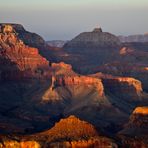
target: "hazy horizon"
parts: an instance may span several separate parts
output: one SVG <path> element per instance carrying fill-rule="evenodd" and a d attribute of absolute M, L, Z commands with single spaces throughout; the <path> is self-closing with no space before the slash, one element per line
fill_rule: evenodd
<path fill-rule="evenodd" d="M 79 34 L 81 32 L 90 31 L 99 24 L 105 32 L 110 32 L 116 35 L 123 35 L 142 34 L 148 31 L 148 22 L 147 18 L 148 10 L 148 0 L 119 0 L 69 0 L 28 0 L 24 1 L 16 0 L 11 1 L 9 0 L 0 0 L 0 13 L 1 23 L 18 23 L 23 25 L 26 30 L 39 34 L 46 40 L 68 40 Z"/>

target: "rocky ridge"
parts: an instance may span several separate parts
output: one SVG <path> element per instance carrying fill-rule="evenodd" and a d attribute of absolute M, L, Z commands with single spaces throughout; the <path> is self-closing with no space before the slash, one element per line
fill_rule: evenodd
<path fill-rule="evenodd" d="M 3 133 L 29 133 L 37 132 L 52 128 L 53 130 L 53 139 L 57 136 L 56 132 L 59 129 L 64 132 L 67 128 L 64 126 L 72 120 L 72 123 L 76 121 L 76 125 L 81 122 L 76 118 L 77 117 L 90 123 L 98 129 L 98 131 L 106 135 L 114 136 L 122 127 L 128 118 L 131 111 L 138 105 L 143 104 L 147 104 L 147 97 L 143 103 L 143 90 L 141 82 L 134 78 L 118 76 L 120 72 L 124 73 L 125 71 L 119 70 L 104 63 L 104 65 L 116 73 L 116 76 L 108 75 L 102 73 L 91 75 L 80 75 L 73 71 L 72 66 L 63 62 L 59 63 L 50 63 L 38 53 L 38 49 L 26 46 L 19 38 L 13 27 L 10 25 L 3 25 L 1 28 L 1 43 L 0 41 L 1 49 L 0 62 L 1 74 L 2 79 L 5 74 L 9 74 L 0 85 L 0 93 L 1 99 L 0 108 L 0 128 Z M 71 142 L 60 139 L 63 142 L 59 142 L 56 138 L 52 146 L 62 145 L 77 146 L 94 146 L 96 143 L 103 144 L 107 142 L 107 145 L 113 146 L 109 140 L 103 138 L 91 139 L 92 134 L 88 139 L 77 140 L 75 139 Z M 147 115 L 147 110 L 143 109 L 138 109 L 133 112 L 134 116 L 131 116 L 131 120 L 127 126 L 129 129 L 130 135 L 132 135 L 132 129 L 134 124 L 143 135 L 141 128 L 146 127 L 145 122 L 147 125 L 147 117 L 142 115 Z M 125 57 L 125 60 L 130 55 L 134 53 L 136 49 L 124 48 L 120 50 L 113 49 L 108 53 L 111 48 L 98 48 L 93 51 L 100 51 L 96 55 L 102 54 L 97 60 L 101 59 L 104 52 L 108 54 L 105 58 L 109 56 L 113 59 L 114 55 L 110 55 L 111 51 L 115 51 L 112 53 L 118 55 Z M 9 80 L 11 70 L 16 71 L 16 73 L 12 78 L 16 75 L 18 77 L 18 72 L 26 73 L 26 70 L 34 74 L 32 79 L 24 81 L 16 81 L 14 78 L 14 82 L 10 81 Z M 18 142 L 12 140 L 11 138 L 18 138 L 11 135 L 6 137 L 6 144 L 11 145 L 15 144 L 24 147 L 29 145 L 39 147 L 40 147 L 40 141 L 39 143 L 35 140 Z M 62 118 L 70 116 L 75 114 L 76 117 L 70 117 L 70 120 L 63 119 L 62 125 L 63 129 L 58 126 L 53 127 L 54 124 Z M 143 64 L 141 71 L 147 71 L 147 66 Z M 50 130 L 43 136 L 43 139 L 49 136 Z M 65 55 L 69 58 L 74 54 L 72 53 L 68 53 Z M 76 55 L 81 57 L 84 51 L 81 51 Z M 102 32 L 102 29 L 96 29 L 95 32 Z M 88 56 L 90 55 L 90 48 L 85 51 L 85 52 L 89 51 Z M 1 142 L 5 136 L 1 135 Z M 46 74 L 49 74 L 48 80 L 46 78 Z M 83 62 L 88 61 L 87 57 Z M 145 62 L 143 59 L 140 65 Z M 32 57 L 36 59 L 34 63 Z M 133 66 L 133 70 L 138 68 Z M 130 138 L 126 134 L 126 138 Z M 70 60 L 75 60 L 75 57 Z M 39 77 L 34 77 L 39 74 Z M 44 80 L 41 78 L 45 76 Z M 118 67 L 122 69 L 120 65 Z M 131 141 L 128 142 L 133 144 Z M 138 122 L 136 121 L 138 117 Z M 136 143 L 136 145 L 140 143 Z"/>
<path fill-rule="evenodd" d="M 28 146 L 33 148 L 46 147 L 60 147 L 58 146 L 65 147 L 70 147 L 68 148 L 75 147 L 109 147 L 116 148 L 117 146 L 113 140 L 102 136 L 100 136 L 94 126 L 86 122 L 81 120 L 74 116 L 70 116 L 70 117 L 63 119 L 62 119 L 57 123 L 56 123 L 54 127 L 50 129 L 43 132 L 28 136 L 20 136 L 22 137 L 15 136 L 15 138 L 13 139 L 6 137 L 4 139 L 4 137 L 0 140 L 4 143 L 0 145 L 12 147 L 14 146 L 24 148 Z M 78 130 L 73 130 L 73 129 L 77 129 Z M 14 139 L 16 138 L 17 140 Z M 19 142 L 18 140 L 19 138 Z"/>

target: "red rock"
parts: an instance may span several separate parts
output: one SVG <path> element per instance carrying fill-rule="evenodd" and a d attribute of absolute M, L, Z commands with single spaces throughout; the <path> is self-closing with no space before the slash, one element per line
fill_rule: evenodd
<path fill-rule="evenodd" d="M 101 79 L 102 79 L 103 84 L 105 91 L 107 91 L 111 93 L 117 97 L 122 98 L 120 99 L 124 99 L 131 102 L 134 101 L 140 101 L 142 100 L 143 92 L 142 85 L 140 81 L 136 79 L 129 77 L 121 77 L 109 75 L 101 73 L 98 73 L 91 76 L 96 77 L 97 77 Z"/>
<path fill-rule="evenodd" d="M 0 58 L 6 59 L 10 61 L 8 62 L 15 64 L 18 69 L 16 72 L 16 69 L 12 70 L 8 68 L 6 69 L 10 71 L 10 73 L 14 73 L 14 78 L 17 71 L 24 71 L 24 72 L 29 70 L 31 75 L 35 74 L 35 71 L 39 69 L 44 71 L 44 69 L 48 69 L 49 63 L 49 62 L 38 53 L 38 49 L 27 46 L 18 38 L 13 28 L 13 26 L 9 25 L 3 25 L 3 26 L 0 33 L 0 48 L 1 46 L 0 53 Z M 18 72 L 18 75 L 21 75 L 21 72 Z M 9 65 L 3 65 L 6 67 Z M 10 75 L 9 79 L 11 77 Z"/>

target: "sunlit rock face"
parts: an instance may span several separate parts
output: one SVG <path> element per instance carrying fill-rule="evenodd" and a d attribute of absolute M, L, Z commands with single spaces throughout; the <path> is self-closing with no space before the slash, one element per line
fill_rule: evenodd
<path fill-rule="evenodd" d="M 104 91 L 104 84 L 103 84 L 101 79 L 90 76 L 86 76 L 77 74 L 73 71 L 70 65 L 62 63 L 56 64 L 53 63 L 51 67 L 52 67 L 53 73 L 51 86 L 46 91 L 42 97 L 42 101 L 44 104 L 48 104 L 48 111 L 53 113 L 54 114 L 61 114 L 61 112 L 64 116 L 68 116 L 72 114 L 82 119 L 92 123 L 96 126 L 98 126 L 102 128 L 102 129 L 110 127 L 110 123 L 118 124 L 117 121 L 122 122 L 127 118 L 127 113 L 125 113 L 114 105 L 108 96 L 107 97 Z M 125 112 L 129 112 L 128 108 L 127 111 Z"/>
<path fill-rule="evenodd" d="M 32 135 L 18 136 L 10 137 L 1 136 L 1 141 L 0 146 L 8 147 L 13 148 L 13 147 L 20 148 L 18 147 L 24 148 L 29 147 L 33 148 L 37 148 L 46 147 L 44 148 L 53 147 L 62 147 L 66 148 L 81 147 L 87 147 L 85 148 L 94 147 L 107 147 L 116 148 L 118 147 L 114 140 L 111 139 L 104 136 L 100 136 L 100 134 L 93 125 L 85 121 L 83 121 L 76 117 L 72 115 L 64 119 L 61 119 L 57 124 L 56 122 L 55 126 L 50 129 L 43 132 L 37 133 Z"/>
<path fill-rule="evenodd" d="M 0 144 L 0 146 L 1 148 L 5 147 L 8 148 L 6 147 L 13 148 L 15 147 L 16 148 L 41 148 L 41 146 L 38 142 L 34 141 L 27 141 L 23 142 L 22 140 L 22 142 L 18 142 L 16 139 L 16 141 L 13 139 L 6 138 L 2 141 L 4 142 Z"/>
<path fill-rule="evenodd" d="M 86 33 L 89 37 L 84 37 L 85 42 L 83 47 L 89 47 L 82 50 L 79 45 L 71 50 L 70 48 L 60 49 L 62 56 L 62 60 L 59 58 L 60 63 L 51 63 L 49 62 L 39 54 L 38 49 L 27 46 L 19 37 L 20 34 L 27 33 L 21 25 L 11 24 L 1 24 L 0 31 L 0 79 L 4 81 L 0 81 L 0 125 L 1 133 L 7 133 L 14 134 L 12 137 L 10 136 L 3 140 L 3 135 L 0 139 L 10 146 L 27 147 L 67 147 L 115 147 L 117 146 L 110 138 L 100 137 L 100 134 L 105 135 L 109 135 L 115 137 L 116 133 L 123 128 L 123 126 L 127 121 L 134 107 L 148 103 L 147 97 L 143 97 L 143 90 L 142 86 L 143 82 L 147 83 L 147 64 L 142 64 L 147 62 L 147 56 L 146 51 L 140 52 L 135 49 L 127 47 L 120 48 L 117 39 L 107 33 L 107 38 L 102 35 L 103 33 L 101 28 L 94 29 L 90 36 Z M 125 127 L 125 132 L 129 131 L 123 144 L 124 145 L 129 137 L 128 134 L 132 136 L 132 131 L 138 130 L 142 135 L 146 136 L 140 128 L 147 129 L 147 108 L 137 108 L 130 117 L 130 121 Z M 60 61 L 65 61 L 68 59 L 68 63 L 72 63 L 81 70 L 86 68 L 86 73 L 92 73 L 100 71 L 113 74 L 113 75 L 102 74 L 82 75 L 73 71 L 73 66 Z M 142 84 L 141 84 L 140 80 L 128 76 L 130 72 L 133 73 L 138 70 L 138 78 L 143 78 Z M 24 134 L 28 134 L 37 133 L 30 136 L 23 137 L 15 136 L 19 133 Z M 22 79 L 21 75 L 30 76 L 31 79 Z M 88 44 L 87 40 L 91 40 L 91 43 L 94 44 L 93 48 Z M 138 59 L 141 63 L 134 65 L 135 59 Z M 127 63 L 122 63 L 120 58 L 124 59 Z M 129 61 L 133 63 L 129 67 L 128 63 Z M 95 66 L 103 64 L 101 68 Z M 25 39 L 29 41 L 30 35 L 27 39 L 25 35 Z M 115 60 L 120 60 L 116 62 L 111 62 Z M 99 34 L 102 38 L 98 39 Z M 80 37 L 77 41 L 81 41 Z M 141 57 L 137 56 L 137 52 Z M 55 123 L 60 120 L 60 122 L 56 124 Z"/>
<path fill-rule="evenodd" d="M 146 65 L 148 64 L 143 64 L 141 65 L 132 63 L 113 62 L 115 63 L 110 63 L 102 65 L 103 66 L 99 66 L 95 69 L 98 69 L 98 71 L 103 71 L 101 72 L 106 73 L 118 76 L 131 77 L 135 78 L 136 79 L 141 81 L 143 88 L 146 91 L 148 91 L 148 76 L 147 78 L 148 72 L 147 67 Z"/>
<path fill-rule="evenodd" d="M 1 25 L 3 29 L 3 26 L 12 26 L 13 30 L 13 32 L 14 30 L 16 34 L 17 32 L 18 37 L 27 45 L 32 46 L 30 47 L 43 48 L 45 46 L 45 42 L 43 38 L 37 34 L 36 33 L 32 33 L 28 31 L 27 32 L 21 24 L 2 23 L 1 22 L 0 27 Z"/>
<path fill-rule="evenodd" d="M 128 125 L 127 123 L 127 127 L 130 126 L 128 127 L 132 127 L 132 126 L 136 128 L 136 127 L 139 128 L 144 128 L 146 131 L 148 128 L 147 129 L 148 119 L 148 107 L 146 106 L 144 107 L 137 107 L 133 112 L 131 116 Z"/>
<path fill-rule="evenodd" d="M 18 35 L 12 25 L 8 24 L 1 24 L 0 27 L 0 82 L 0 128 L 2 133 L 25 133 L 28 128 L 32 131 L 32 130 L 36 126 L 32 126 L 32 122 L 40 121 L 46 123 L 49 119 L 41 113 L 37 112 L 33 108 L 34 105 L 37 105 L 38 100 L 43 92 L 50 84 L 50 78 L 45 79 L 50 72 L 49 67 L 49 62 L 43 57 L 38 53 L 38 48 L 30 47 L 24 44 L 22 40 L 18 36 Z M 42 78 L 47 80 L 41 83 L 40 81 Z M 32 103 L 34 99 L 37 103 Z M 35 97 L 35 99 L 32 98 Z"/>
<path fill-rule="evenodd" d="M 84 93 L 85 94 L 83 91 L 84 91 L 82 88 L 90 89 L 87 93 L 90 92 L 91 89 L 94 89 L 98 95 L 98 96 L 103 97 L 104 97 L 104 88 L 102 83 L 101 80 L 89 77 L 83 76 L 53 76 L 52 79 L 52 83 L 51 87 L 47 91 L 43 97 L 43 100 L 53 100 L 54 102 L 54 97 L 55 95 L 55 100 L 57 100 L 59 96 L 59 99 L 62 99 L 62 96 L 61 97 L 60 94 L 62 95 L 62 93 L 63 92 L 59 92 L 58 89 L 63 88 L 65 88 L 65 92 L 67 87 L 67 93 L 69 93 L 69 98 L 74 97 L 78 97 Z M 79 91 L 78 89 L 79 87 Z"/>
<path fill-rule="evenodd" d="M 144 115 L 148 115 L 148 107 L 138 107 L 134 110 L 133 114 L 139 114 Z"/>
<path fill-rule="evenodd" d="M 4 60 L 0 61 L 3 62 L 7 60 L 9 63 L 13 63 L 11 65 L 16 65 L 17 69 L 21 71 L 28 71 L 32 72 L 39 71 L 44 71 L 44 69 L 48 69 L 49 63 L 46 59 L 39 55 L 38 50 L 38 49 L 31 47 L 25 45 L 22 40 L 19 39 L 15 30 L 13 27 L 13 25 L 4 25 L 4 24 L 0 26 L 1 27 L 0 38 L 0 58 Z M 11 68 L 6 68 L 8 66 L 5 62 L 5 65 L 0 65 L 3 66 L 4 66 L 7 71 L 8 72 L 9 70 L 10 77 L 16 77 L 15 73 L 17 73 L 16 69 Z M 3 75 L 5 74 L 1 72 L 1 75 Z M 12 71 L 10 70 L 12 69 Z M 14 76 L 13 74 L 14 72 Z M 2 77 L 4 76 L 0 76 Z"/>
<path fill-rule="evenodd" d="M 84 93 L 85 94 L 83 91 L 83 88 L 90 89 L 91 91 L 91 88 L 95 90 L 98 94 L 98 96 L 103 97 L 104 97 L 104 88 L 102 83 L 100 79 L 97 79 L 92 77 L 80 75 L 74 72 L 71 65 L 60 62 L 62 63 L 53 63 L 51 64 L 52 74 L 52 82 L 50 87 L 49 90 L 48 89 L 43 97 L 43 100 L 54 100 L 54 94 L 55 96 L 55 100 L 58 100 L 56 99 L 58 96 L 60 100 L 62 97 L 62 91 L 57 90 L 61 88 L 63 89 L 64 87 L 65 89 L 64 93 L 65 92 L 67 88 L 67 93 L 72 96 L 66 96 L 70 99 L 71 97 L 75 97 L 75 98 Z M 79 87 L 80 89 L 77 88 Z M 87 91 L 86 93 L 88 93 Z"/>
<path fill-rule="evenodd" d="M 88 147 L 92 146 L 99 147 L 108 146 L 113 147 L 113 146 L 117 147 L 117 145 L 110 139 L 102 136 L 98 136 L 101 134 L 95 129 L 95 127 L 87 122 L 83 121 L 76 117 L 72 115 L 64 119 L 62 119 L 57 123 L 56 123 L 54 127 L 49 130 L 47 130 L 43 132 L 32 135 L 28 137 L 27 136 L 22 139 L 26 142 L 28 138 L 36 141 L 40 142 L 42 146 L 47 147 L 57 147 L 59 146 L 67 148 L 70 147 L 78 146 L 83 147 L 83 146 Z M 45 142 L 46 140 L 46 144 Z M 59 140 L 60 139 L 62 140 Z"/>
<path fill-rule="evenodd" d="M 122 98 L 120 99 L 125 99 L 130 102 L 135 101 L 141 101 L 142 97 L 142 90 L 143 92 L 141 82 L 133 78 L 123 77 L 114 77 L 110 78 L 112 77 L 104 79 L 103 78 L 103 83 L 106 89 L 106 91 L 108 91 L 113 94 L 117 97 Z"/>
<path fill-rule="evenodd" d="M 147 138 L 148 140 L 148 134 L 147 136 L 148 130 L 148 126 L 147 128 L 148 122 L 148 107 L 146 106 L 142 107 L 139 107 L 135 108 L 135 109 L 129 119 L 129 122 L 125 125 L 124 129 L 120 132 L 119 133 L 119 137 L 121 137 L 123 144 L 123 145 L 133 147 L 144 147 L 144 148 L 148 147 Z"/>

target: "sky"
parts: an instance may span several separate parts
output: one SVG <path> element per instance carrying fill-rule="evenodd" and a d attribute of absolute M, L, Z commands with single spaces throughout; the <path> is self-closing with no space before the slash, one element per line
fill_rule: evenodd
<path fill-rule="evenodd" d="M 99 25 L 103 30 L 103 31 L 112 33 L 116 35 L 121 35 L 142 34 L 148 32 L 148 0 L 0 0 L 0 23 L 18 23 L 24 25 L 25 29 L 31 32 L 34 32 L 40 35 L 46 40 L 69 40 L 73 38 L 80 33 L 86 31 L 92 31 L 95 27 Z"/>

